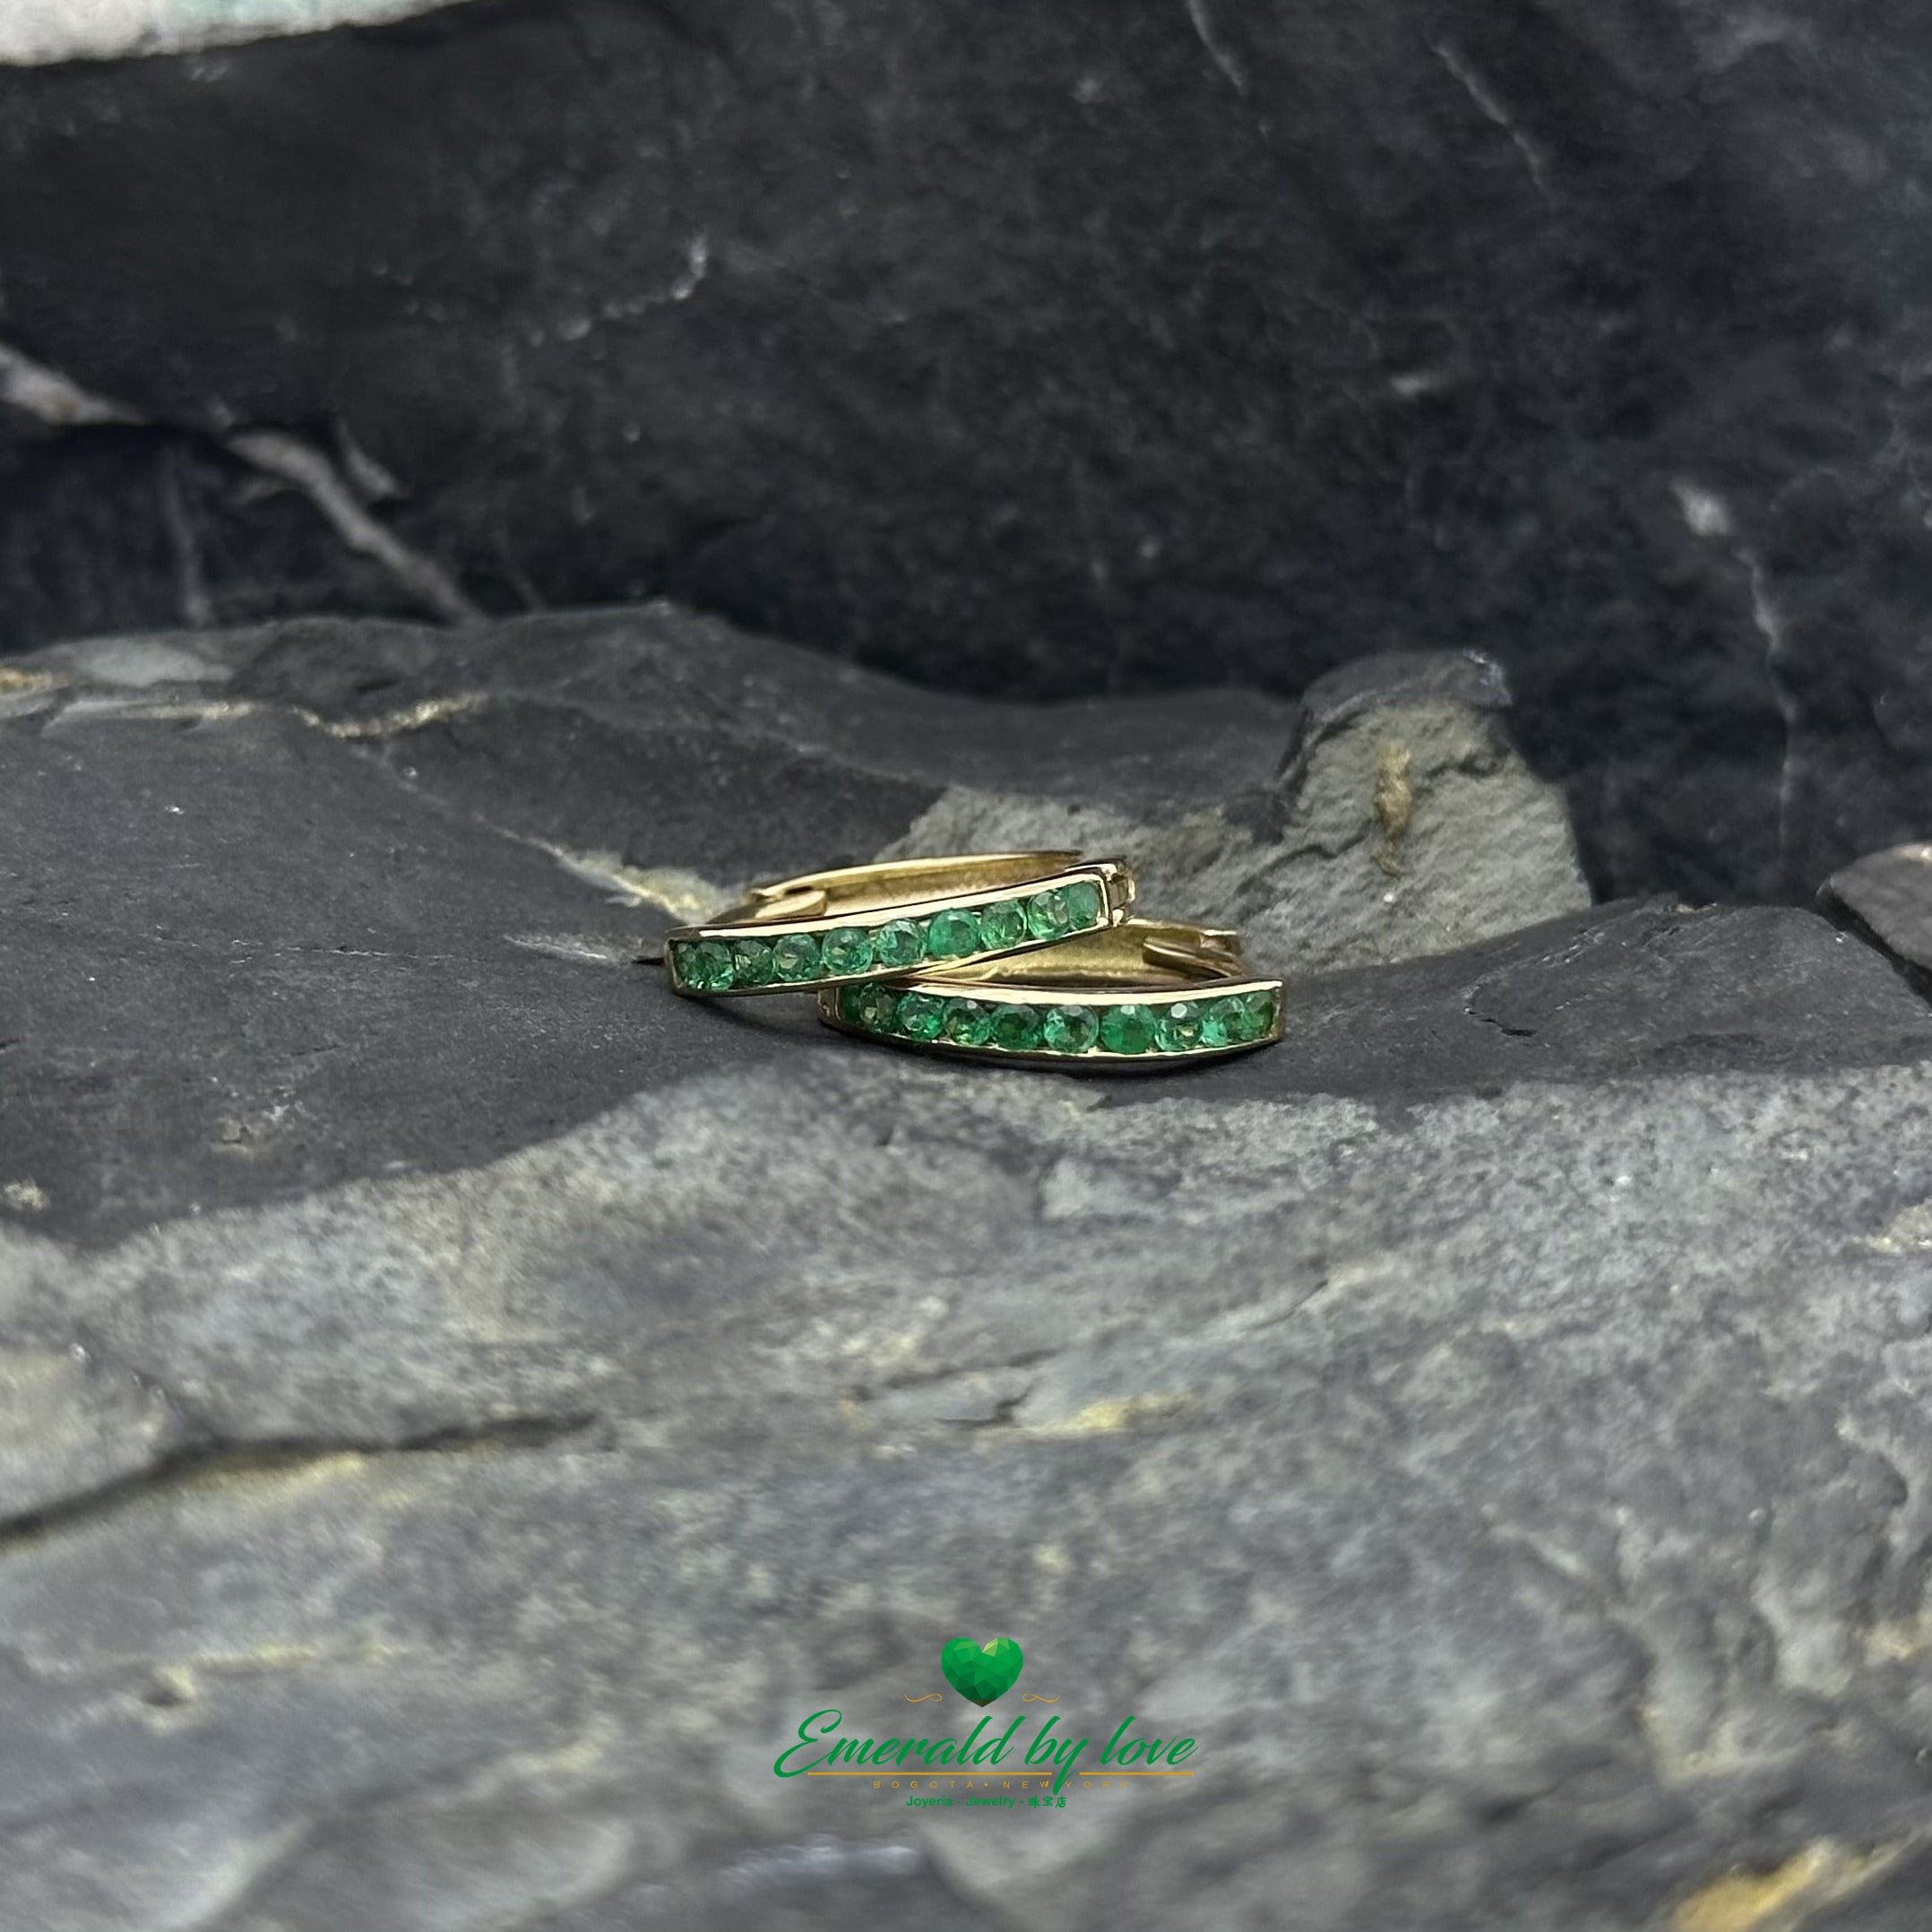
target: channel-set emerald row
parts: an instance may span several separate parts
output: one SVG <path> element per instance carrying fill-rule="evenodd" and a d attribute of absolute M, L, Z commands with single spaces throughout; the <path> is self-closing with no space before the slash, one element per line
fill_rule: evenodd
<path fill-rule="evenodd" d="M 996 1053 L 1131 1057 L 1184 1055 L 1255 1045 L 1272 1036 L 1278 1020 L 1278 991 L 1253 989 L 1204 999 L 1154 998 L 1134 1003 L 1039 1005 L 950 996 L 875 984 L 844 987 L 836 995 L 836 1013 L 847 1025 L 875 1036 Z"/>
<path fill-rule="evenodd" d="M 947 908 L 919 918 L 895 916 L 870 924 L 855 921 L 824 931 L 789 931 L 769 938 L 748 935 L 674 943 L 669 950 L 670 969 L 679 988 L 709 995 L 841 979 L 875 973 L 902 974 L 929 962 L 952 962 L 1059 939 L 1104 925 L 1108 908 L 1098 884 L 1078 879 L 1026 895 Z"/>

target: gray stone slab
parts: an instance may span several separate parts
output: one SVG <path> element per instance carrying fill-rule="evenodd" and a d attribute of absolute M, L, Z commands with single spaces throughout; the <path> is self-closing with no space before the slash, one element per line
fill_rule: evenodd
<path fill-rule="evenodd" d="M 1831 876 L 1821 895 L 1828 904 L 1842 908 L 1862 929 L 1908 969 L 1932 975 L 1932 843 L 1902 845 L 1866 857 Z"/>
<path fill-rule="evenodd" d="M 1831 1075 L 1684 1074 L 1439 1100 L 1392 1118 L 1358 1100 L 1289 1096 L 1230 1104 L 1206 1086 L 1120 1108 L 1087 1089 L 840 1052 L 691 1081 L 470 1173 L 359 1182 L 308 1200 L 185 1220 L 87 1260 L 10 1232 L 8 1333 L 42 1349 L 65 1331 L 168 1391 L 200 1445 L 133 1483 L 25 1520 L 0 1553 L 9 1702 L 7 1917 L 53 1932 L 111 1925 L 481 1927 L 569 1925 L 829 1924 L 862 1901 L 894 1925 L 1247 1925 L 1651 1928 L 1739 1862 L 1772 1867 L 1824 1844 L 1894 1854 L 1925 1829 L 1924 1565 L 1932 1086 L 1923 1067 Z M 1085 1730 L 1129 1712 L 1199 1738 L 1200 1778 L 1183 1791 L 1087 1791 L 1051 1817 L 922 1814 L 867 1784 L 801 1792 L 770 1767 L 806 1713 L 832 1703 L 867 1735 L 901 1735 L 946 1637 L 987 1629 L 1020 1636 L 1033 1684 Z M 962 1734 L 970 1713 L 946 1699 L 920 1734 Z"/>
<path fill-rule="evenodd" d="M 1925 317 L 1932 309 L 1924 106 L 1932 47 L 1923 0 L 1114 0 L 1104 5 L 793 0 L 483 0 L 401 22 L 154 58 L 0 70 L 0 343 L 54 374 L 0 409 L 0 650 L 107 632 L 315 612 L 513 611 L 667 596 L 948 688 L 1071 698 L 1241 681 L 1291 696 L 1340 662 L 1384 650 L 1477 647 L 1509 666 L 1531 761 L 1564 783 L 1599 893 L 1803 900 L 1858 854 L 1923 834 L 1923 772 L 1932 755 Z M 145 0 L 156 39 L 375 9 L 375 0 Z M 30 1 L 43 48 L 65 43 L 143 0 Z"/>
<path fill-rule="evenodd" d="M 464 640 L 343 623 L 70 649 L 17 673 L 0 724 L 0 1926 L 39 1932 L 748 1932 L 878 1923 L 913 1932 L 1286 1928 L 1297 1932 L 1905 1932 L 1932 1829 L 1926 1548 L 1932 1546 L 1932 1010 L 1875 947 L 1798 910 L 1579 904 L 1564 832 L 1465 666 L 1388 663 L 1291 719 L 1257 708 L 1088 706 L 1074 739 L 1021 709 L 926 695 L 662 611 L 526 622 Z M 741 884 L 755 831 L 860 854 L 989 798 L 1039 826 L 1083 813 L 1208 855 L 1167 889 L 1330 895 L 1291 970 L 1289 1038 L 1229 1065 L 1117 1083 L 965 1066 L 851 1043 L 781 1000 L 739 1011 L 677 1000 L 635 960 L 683 901 Z M 964 1736 L 974 1718 L 937 1671 L 945 1640 L 1002 1634 L 1023 1644 L 1030 1706 L 1100 1740 L 1123 1717 L 1197 1741 L 1193 1780 L 1072 1790 L 1064 1810 L 916 1807 L 887 1781 L 779 1780 L 773 1760 L 819 1708 L 860 1736 Z M 1447 892 L 1455 852 L 1472 855 L 1497 930 L 1444 951 L 1385 916 L 1392 884 Z M 1410 746 L 1410 820 L 1384 867 L 1390 742 Z M 1339 930 L 1385 936 L 1380 963 L 1315 969 Z M 1209 828 L 1262 858 L 1217 872 Z"/>

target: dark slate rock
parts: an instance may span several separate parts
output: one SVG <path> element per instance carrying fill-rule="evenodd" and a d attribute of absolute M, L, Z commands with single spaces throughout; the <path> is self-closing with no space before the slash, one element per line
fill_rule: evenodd
<path fill-rule="evenodd" d="M 1534 927 L 1477 949 L 1381 968 L 1298 979 L 1291 993 L 1294 1035 L 1281 1052 L 1229 1068 L 1215 1088 L 1243 1096 L 1287 1089 L 1394 1100 L 1471 1091 L 1493 1092 L 1519 1081 L 1599 1082 L 1658 1074 L 1753 1069 L 1786 1074 L 1918 1061 L 1932 1048 L 1928 1008 L 1873 952 L 1807 911 L 1780 908 L 1688 910 L 1656 901 L 1615 905 Z"/>
<path fill-rule="evenodd" d="M 1514 700 L 1502 666 L 1479 652 L 1384 652 L 1349 663 L 1315 679 L 1298 697 L 1290 739 L 1282 757 L 1282 773 L 1291 772 L 1324 739 L 1367 712 L 1400 699 L 1413 703 L 1440 701 L 1479 711 L 1508 712 Z"/>
<path fill-rule="evenodd" d="M 298 623 L 168 643 L 200 651 L 209 673 L 253 697 L 297 705 L 342 729 L 380 735 L 406 724 L 414 707 L 460 705 L 465 696 L 564 707 L 633 735 L 676 731 L 735 734 L 783 752 L 891 774 L 929 793 L 941 784 L 991 789 L 1019 785 L 1036 795 L 1127 811 L 1222 798 L 1245 784 L 1266 783 L 1297 712 L 1293 704 L 1251 691 L 1207 690 L 1161 697 L 1092 699 L 1045 706 L 992 702 L 920 687 L 781 644 L 661 602 L 637 608 L 549 615 L 447 634 L 418 626 Z M 99 650 L 130 648 L 123 640 L 48 654 L 47 663 L 93 663 Z M 543 786 L 586 800 L 599 787 L 575 783 L 567 769 L 546 773 Z"/>
<path fill-rule="evenodd" d="M 556 1130 L 658 1079 L 680 1079 L 719 1052 L 755 1061 L 805 1026 L 789 1005 L 695 1010 L 635 966 L 669 925 L 718 906 L 758 876 L 863 858 L 920 832 L 959 850 L 1081 844 L 1151 859 L 1150 906 L 1253 926 L 1256 962 L 1283 969 L 1435 950 L 1582 904 L 1584 894 L 1556 800 L 1486 736 L 1481 773 L 1432 798 L 1429 748 L 1489 729 L 1425 663 L 1394 662 L 1355 716 L 1421 746 L 1404 879 L 1373 863 L 1373 755 L 1339 726 L 1289 780 L 1270 780 L 1290 713 L 1266 700 L 1103 701 L 1049 711 L 930 693 L 668 608 L 522 621 L 466 634 L 319 621 L 210 637 L 129 637 L 56 647 L 0 682 L 13 753 L 0 763 L 0 796 L 16 832 L 3 869 L 11 1092 L 0 1113 L 0 1167 L 46 1203 L 28 1209 L 47 1229 L 98 1239 L 151 1220 L 402 1168 L 466 1166 Z"/>
<path fill-rule="evenodd" d="M 14 649 L 87 632 L 333 608 L 408 615 L 420 594 L 240 454 L 237 431 L 296 431 L 373 514 L 489 610 L 668 595 L 835 653 L 952 686 L 1065 696 L 1246 679 L 1290 694 L 1341 660 L 1385 649 L 1476 648 L 1510 667 L 1532 762 L 1565 784 L 1599 890 L 1803 898 L 1853 856 L 1919 834 L 1919 777 L 1932 754 L 1921 317 L 1932 306 L 1923 108 L 1932 22 L 1917 0 L 1798 11 L 1729 0 L 1134 0 L 1126 6 L 950 8 L 867 0 L 831 12 L 801 0 L 493 0 L 401 25 L 149 61 L 0 72 L 0 336 L 141 418 L 58 431 L 18 410 L 0 435 L 0 634 Z"/>
<path fill-rule="evenodd" d="M 540 852 L 477 827 L 400 785 L 365 755 L 289 720 L 260 712 L 158 723 L 61 718 L 39 732 L 10 731 L 0 781 L 9 838 L 0 870 L 6 1100 L 0 1107 L 0 1169 L 30 1177 L 52 1202 L 43 1218 L 54 1229 L 104 1232 L 385 1169 L 465 1164 L 556 1130 L 635 1089 L 648 1065 L 703 1065 L 703 1043 L 662 1039 L 619 970 L 638 944 L 636 918 L 603 901 Z"/>
<path fill-rule="evenodd" d="M 1176 705 L 1162 735 L 1135 703 L 1084 706 L 1071 748 L 1024 709 L 933 695 L 663 610 L 519 624 L 486 637 L 333 624 L 74 645 L 0 678 L 6 1048 L 0 1063 L 0 1925 L 48 1932 L 726 1932 L 1290 1926 L 1301 1932 L 1729 1932 L 1768 1897 L 1843 1932 L 1902 1932 L 1926 1840 L 1926 1546 L 1932 1534 L 1932 1012 L 1876 950 L 1806 911 L 1625 903 L 1572 912 L 1459 951 L 1296 979 L 1287 1041 L 1220 1069 L 1117 1083 L 970 1068 L 854 1046 L 783 1000 L 737 1012 L 677 1001 L 632 960 L 683 894 L 729 888 L 767 769 L 818 836 L 862 850 L 979 797 L 1200 836 L 1293 824 L 1308 791 L 1359 810 L 1337 881 L 1374 824 L 1361 754 L 1393 717 L 1490 735 L 1496 714 L 1397 664 L 1274 791 L 1287 711 Z M 942 1643 L 1009 1633 L 1065 1729 L 1103 1735 L 1125 1715 L 1197 1741 L 1198 1778 L 1169 1789 L 1077 1790 L 1053 1813 L 918 1809 L 867 1780 L 781 1782 L 771 1765 L 809 1712 L 835 1705 L 857 1735 L 963 1735 L 975 1713 L 942 1688 Z M 1459 812 L 1505 899 L 1526 875 L 1492 846 L 1495 801 L 1540 798 L 1497 746 L 1418 804 L 1448 850 Z M 1109 802 L 1079 804 L 1082 755 Z"/>
<path fill-rule="evenodd" d="M 1833 1904 L 1830 1893 L 1837 1888 L 1827 1884 L 1816 1886 L 1813 1894 L 1824 1893 L 1824 1908 L 1807 1927 L 1807 1932 L 1910 1932 L 1925 1919 L 1925 1902 L 1932 1893 L 1932 1845 L 1905 1847 L 1875 1862 L 1880 1867 L 1870 1884 L 1843 1884 L 1843 1876 L 1856 1876 L 1856 1867 L 1848 1860 L 1839 1885 L 1851 1895 Z"/>
<path fill-rule="evenodd" d="M 1682 1074 L 1456 1096 L 1396 1118 L 1347 1099 L 1222 1097 L 1205 1080 L 1151 1108 L 832 1047 L 652 1091 L 558 1138 L 470 1173 L 402 1177 L 171 1226 L 86 1258 L 7 1232 L 8 1345 L 139 1372 L 183 1420 L 152 1474 L 27 1518 L 0 1550 L 11 1810 L 0 1903 L 22 1925 L 529 1928 L 838 1923 L 861 1902 L 895 1927 L 1196 1925 L 1651 1932 L 1732 1871 L 1910 1846 L 1924 1824 L 1923 1536 L 1932 1086 L 1923 1065 L 1833 1074 Z M 1039 1689 L 1085 1730 L 1129 1712 L 1199 1738 L 1200 1780 L 1183 1791 L 1078 1792 L 1051 1818 L 909 1812 L 901 1792 L 780 1786 L 771 1763 L 807 1712 L 835 1704 L 864 1735 L 901 1736 L 945 1640 L 970 1628 L 1017 1634 Z M 111 1445 L 134 1464 L 151 1441 L 129 1417 Z M 953 1699 L 926 1723 L 964 1731 Z"/>
<path fill-rule="evenodd" d="M 1860 930 L 1893 955 L 1907 972 L 1917 971 L 1924 984 L 1932 973 L 1932 843 L 1907 844 L 1863 858 L 1829 878 L 1822 895 L 1828 905 L 1841 910 Z"/>
<path fill-rule="evenodd" d="M 1316 681 L 1295 712 L 1288 751 L 1273 778 L 1190 810 L 1181 800 L 1121 811 L 1038 794 L 1015 766 L 1017 790 L 952 785 L 889 851 L 893 856 L 1069 846 L 1116 854 L 1133 863 L 1144 906 L 1241 931 L 1249 958 L 1270 970 L 1305 973 L 1453 951 L 1590 902 L 1560 794 L 1529 772 L 1501 724 L 1511 697 L 1499 667 L 1471 654 L 1385 653 Z M 927 769 L 950 763 L 936 745 Z"/>
<path fill-rule="evenodd" d="M 1032 707 L 927 691 L 664 607 L 533 618 L 453 634 L 411 627 L 302 623 L 210 638 L 116 638 L 56 648 L 14 676 L 145 691 L 171 679 L 286 705 L 331 732 L 379 747 L 400 773 L 504 827 L 621 866 L 632 885 L 685 911 L 760 877 L 873 854 L 1079 847 L 1132 858 L 1152 903 L 1169 913 L 1244 926 L 1256 957 L 1281 970 L 1373 962 L 1470 944 L 1589 901 L 1559 796 L 1529 773 L 1499 724 L 1507 688 L 1492 665 L 1458 698 L 1466 660 L 1395 653 L 1352 666 L 1332 708 L 1321 679 L 1300 708 L 1234 691 Z M 1281 746 L 1298 731 L 1309 750 L 1277 773 Z M 1302 725 L 1312 704 L 1327 720 L 1312 737 Z"/>

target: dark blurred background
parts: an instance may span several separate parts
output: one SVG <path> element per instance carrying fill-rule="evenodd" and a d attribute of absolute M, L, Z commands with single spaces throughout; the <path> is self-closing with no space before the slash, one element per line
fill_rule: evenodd
<path fill-rule="evenodd" d="M 1804 900 L 1846 858 L 1932 830 L 1932 11 L 1920 0 L 528 0 L 458 6 L 395 25 L 138 59 L 0 68 L 0 630 L 6 654 L 86 634 L 347 610 L 425 618 L 663 597 L 929 684 L 1034 699 L 1242 681 L 1290 694 L 1340 660 L 1387 648 L 1474 647 L 1507 665 L 1531 759 L 1566 788 L 1597 890 Z"/>

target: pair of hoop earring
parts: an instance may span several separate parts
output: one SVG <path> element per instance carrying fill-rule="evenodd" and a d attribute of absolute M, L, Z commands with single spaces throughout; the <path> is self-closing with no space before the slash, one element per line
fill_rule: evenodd
<path fill-rule="evenodd" d="M 850 1034 L 905 1048 L 1025 1065 L 1144 1067 L 1197 1061 L 1273 1043 L 1282 1032 L 1282 982 L 1248 974 L 1235 932 L 1132 914 L 1136 884 L 1126 866 L 1064 850 L 884 862 L 808 874 L 761 887 L 714 921 L 668 934 L 664 960 L 673 990 L 697 999 L 786 992 L 815 994 L 824 1022 Z"/>

